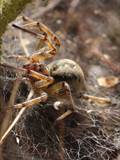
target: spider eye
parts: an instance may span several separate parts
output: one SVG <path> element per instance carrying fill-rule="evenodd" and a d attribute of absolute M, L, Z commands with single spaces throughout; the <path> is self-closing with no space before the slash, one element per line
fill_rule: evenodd
<path fill-rule="evenodd" d="M 52 71 L 56 71 L 58 67 L 56 66 L 58 65 L 54 65 L 52 69 Z"/>

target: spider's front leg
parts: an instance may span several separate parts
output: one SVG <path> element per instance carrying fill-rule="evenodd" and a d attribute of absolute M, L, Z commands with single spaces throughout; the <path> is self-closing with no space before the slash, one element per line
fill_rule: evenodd
<path fill-rule="evenodd" d="M 27 108 L 31 107 L 36 104 L 39 104 L 41 102 L 45 102 L 46 101 L 48 97 L 46 93 L 44 92 L 42 92 L 40 96 L 36 98 L 32 99 L 22 103 L 14 105 L 14 108 L 19 109 L 24 107 Z"/>
<path fill-rule="evenodd" d="M 30 70 L 27 76 L 28 76 L 30 81 L 31 81 L 31 77 L 32 78 L 37 79 L 35 80 L 39 80 L 37 81 L 32 83 L 32 81 L 31 84 L 33 89 L 35 93 L 36 94 L 41 96 L 38 97 L 33 99 L 26 102 L 24 102 L 20 104 L 14 105 L 15 108 L 17 108 L 29 107 L 34 106 L 32 105 L 37 104 L 41 102 L 45 102 L 47 99 L 48 98 L 47 93 L 43 92 L 42 89 L 43 87 L 47 87 L 49 84 L 53 83 L 53 78 L 49 76 L 46 76 L 40 73 L 36 72 L 32 70 Z"/>
<path fill-rule="evenodd" d="M 46 41 L 48 44 L 48 46 L 53 47 L 50 49 L 56 49 L 60 47 L 60 42 L 56 35 L 50 30 L 47 26 L 40 22 L 37 22 L 25 16 L 22 17 L 22 18 L 24 22 L 26 22 L 28 23 L 22 26 L 28 26 L 28 27 L 32 26 L 33 27 L 37 27 L 39 30 L 40 31 L 42 32 L 44 36 L 47 36 L 43 39 L 48 40 Z M 54 45 L 53 45 L 51 41 L 53 41 Z M 38 36 L 39 39 L 39 32 L 37 36 Z M 49 42 L 49 37 L 51 39 Z"/>
<path fill-rule="evenodd" d="M 60 42 L 56 35 L 46 26 L 42 23 L 34 21 L 27 17 L 23 17 L 23 21 L 28 22 L 25 24 L 20 26 L 16 24 L 13 24 L 14 27 L 28 33 L 32 34 L 32 35 L 37 37 L 39 40 L 40 41 L 42 40 L 46 45 L 45 47 L 40 49 L 32 54 L 32 56 L 19 56 L 13 55 L 9 57 L 13 58 L 13 57 L 15 58 L 27 61 L 31 63 L 33 63 L 40 62 L 53 57 L 56 54 L 57 50 L 60 46 Z M 37 29 L 37 31 L 34 31 L 30 28 L 32 27 Z M 39 32 L 41 33 L 36 33 Z"/>

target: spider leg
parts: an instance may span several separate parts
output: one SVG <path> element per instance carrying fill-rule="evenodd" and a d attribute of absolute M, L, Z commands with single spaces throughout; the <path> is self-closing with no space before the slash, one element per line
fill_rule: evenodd
<path fill-rule="evenodd" d="M 46 47 L 43 48 L 33 53 L 32 54 L 31 56 L 19 55 L 11 55 L 6 57 L 9 58 L 15 58 L 16 60 L 20 60 L 29 62 L 30 63 L 34 63 L 41 62 L 47 59 L 52 58 L 55 50 L 53 49 L 47 50 Z"/>
<path fill-rule="evenodd" d="M 28 22 L 28 23 L 21 26 L 17 25 L 18 24 L 13 24 L 13 26 L 17 28 L 23 30 L 21 31 L 27 32 L 35 36 L 39 39 L 43 41 L 48 47 L 43 48 L 45 49 L 40 49 L 37 53 L 33 53 L 32 56 L 28 57 L 26 57 L 26 61 L 27 60 L 31 62 L 32 63 L 39 62 L 46 59 L 53 57 L 56 53 L 57 50 L 60 46 L 60 42 L 56 35 L 54 35 L 52 31 L 49 29 L 42 23 L 34 21 L 27 17 L 23 17 L 23 20 Z M 33 31 L 29 29 L 24 28 L 26 27 L 30 27 L 31 26 L 38 28 L 43 34 L 40 34 Z M 54 43 L 51 42 L 53 41 Z M 20 58 L 22 59 L 21 56 Z M 23 57 L 24 58 L 25 60 L 25 57 Z"/>
<path fill-rule="evenodd" d="M 46 93 L 44 92 L 42 92 L 40 97 L 35 98 L 22 103 L 14 105 L 14 108 L 18 109 L 23 108 L 27 108 L 31 107 L 36 104 L 39 104 L 41 102 L 45 102 L 46 101 L 48 97 Z"/>
<path fill-rule="evenodd" d="M 16 55 L 12 54 L 14 55 L 7 56 L 7 58 L 14 58 L 18 61 L 19 60 L 26 61 L 30 61 L 30 56 L 20 55 Z"/>
<path fill-rule="evenodd" d="M 31 54 L 33 55 L 30 57 L 30 62 L 33 63 L 41 62 L 47 59 L 52 58 L 55 53 L 56 52 L 54 48 L 51 47 L 48 51 L 46 47 L 43 48 Z"/>
<path fill-rule="evenodd" d="M 61 116 L 56 119 L 58 122 L 58 120 L 62 120 L 67 117 L 67 116 L 71 114 L 75 111 L 76 107 L 74 103 L 74 102 L 71 91 L 69 84 L 66 82 L 59 82 L 55 84 L 51 87 L 47 89 L 49 90 L 45 92 L 48 92 L 48 94 L 53 96 L 54 98 L 54 96 L 57 97 L 58 100 L 63 102 L 67 107 L 67 111 L 61 115 Z"/>
<path fill-rule="evenodd" d="M 38 80 L 42 80 L 46 82 L 45 83 L 47 82 L 49 84 L 53 83 L 54 80 L 53 77 L 44 75 L 41 73 L 35 72 L 37 71 L 30 70 L 26 72 L 27 75 L 25 76 L 29 75 L 27 76 L 35 78 Z"/>
<path fill-rule="evenodd" d="M 54 81 L 53 77 L 50 77 L 52 76 L 41 74 L 44 73 L 45 72 L 46 74 L 47 70 L 44 70 L 47 68 L 44 68 L 43 72 L 42 70 L 42 73 L 37 72 L 37 71 L 32 70 L 28 68 L 29 69 L 23 68 L 18 68 L 13 66 L 6 63 L 1 63 L 0 66 L 10 69 L 14 70 L 21 73 L 21 76 L 24 76 L 19 78 L 21 79 L 19 80 L 23 79 L 21 80 L 26 80 L 27 78 L 27 80 L 31 77 L 35 78 L 36 80 L 40 80 L 45 81 L 45 84 L 47 81 L 48 84 L 46 86 L 49 84 L 53 83 Z M 15 79 L 19 79 L 18 77 Z"/>
<path fill-rule="evenodd" d="M 30 25 L 36 26 L 34 25 L 38 26 L 39 30 L 42 31 L 42 32 L 47 34 L 51 39 L 52 40 L 53 40 L 55 44 L 56 45 L 54 46 L 59 48 L 60 46 L 60 42 L 56 35 L 46 26 L 42 23 L 41 22 L 37 22 L 33 20 L 32 20 L 29 18 L 25 16 L 23 16 L 23 20 L 28 22 L 28 24 L 23 25 L 26 26 L 32 26 Z"/>
<path fill-rule="evenodd" d="M 35 56 L 20 55 L 14 55 L 14 54 L 6 57 L 9 58 L 15 58 L 17 60 L 21 60 L 30 62 L 34 62 L 43 61 L 43 60 L 47 58 L 42 58 L 45 56 L 41 53 L 43 53 L 45 49 L 42 49 L 38 51 L 37 55 L 40 55 L 37 57 L 37 61 L 36 60 L 36 52 L 32 54 L 34 55 L 35 53 Z M 40 40 L 44 40 L 45 38 L 46 37 L 42 34 L 39 34 L 35 32 L 25 28 L 16 24 L 13 24 L 13 28 L 14 27 L 23 31 L 31 34 L 35 36 L 39 37 Z"/>
<path fill-rule="evenodd" d="M 67 111 L 57 118 L 56 121 L 59 121 L 64 119 L 68 116 L 74 112 L 70 110 L 67 110 Z"/>
<path fill-rule="evenodd" d="M 70 105 L 70 109 L 74 110 L 75 108 L 74 100 L 73 100 L 71 91 L 70 87 L 68 83 L 64 81 L 56 83 L 51 86 L 47 88 L 46 92 L 49 92 L 47 93 L 53 96 L 57 97 L 57 99 L 62 101 L 66 104 L 71 104 L 72 105 L 72 109 Z"/>

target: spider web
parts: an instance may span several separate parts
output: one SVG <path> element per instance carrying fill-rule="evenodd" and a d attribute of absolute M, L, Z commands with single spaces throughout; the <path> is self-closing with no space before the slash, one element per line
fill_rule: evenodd
<path fill-rule="evenodd" d="M 119 152 L 120 144 L 120 117 L 119 104 L 113 106 L 109 106 L 109 108 L 103 108 L 96 109 L 91 105 L 87 102 L 81 100 L 81 101 L 78 105 L 81 110 L 65 119 L 66 120 L 56 123 L 55 124 L 55 120 L 60 113 L 55 111 L 53 107 L 52 102 L 49 100 L 44 104 L 34 106 L 26 111 L 14 128 L 11 132 L 10 136 L 8 137 L 9 141 L 5 148 L 3 150 L 3 155 L 6 153 L 4 153 L 7 149 L 7 156 L 12 159 L 14 156 L 17 160 L 19 157 L 25 160 L 30 159 L 49 159 L 82 160 L 96 160 L 96 158 L 99 160 L 107 160 L 116 158 Z M 19 103 L 25 100 L 28 94 L 29 90 L 28 86 L 26 84 L 22 83 L 19 88 L 17 95 L 16 102 Z M 12 80 L 6 78 L 2 92 L 3 93 L 4 101 L 8 101 L 10 94 L 11 89 L 10 84 L 13 85 Z M 14 141 L 14 145 L 18 148 L 16 154 L 12 150 L 12 148 L 8 149 L 12 141 Z M 16 75 L 11 72 L 11 74 L 5 71 L 6 75 L 15 79 Z M 14 110 L 14 117 L 16 116 L 18 111 Z"/>
<path fill-rule="evenodd" d="M 21 157 L 26 160 L 29 159 L 59 159 L 72 160 L 72 159 L 76 160 L 80 159 L 81 160 L 85 159 L 90 160 L 96 160 L 96 158 L 100 160 L 104 160 L 116 158 L 119 150 L 120 144 L 119 145 L 120 137 L 120 127 L 119 123 L 120 121 L 119 106 L 115 106 L 114 108 L 101 110 L 93 110 L 91 105 L 91 112 L 87 112 L 88 110 L 88 104 L 86 104 L 86 107 L 77 113 L 70 116 L 63 121 L 56 124 L 54 123 L 57 116 L 56 112 L 53 108 L 52 104 L 49 101 L 48 104 L 44 104 L 37 106 L 33 106 L 33 108 L 27 109 L 21 119 L 16 125 L 12 131 L 9 139 L 8 148 L 10 142 L 14 140 L 17 147 L 17 153 L 16 158 Z M 23 89 L 25 92 L 25 85 L 21 86 L 18 92 L 18 99 L 24 101 L 25 95 L 23 97 Z M 13 158 L 15 155 L 11 150 L 6 153 Z M 81 107 L 86 102 L 84 102 L 78 106 Z M 28 92 L 26 91 L 26 97 Z M 27 91 L 27 86 L 26 89 Z M 17 116 L 17 111 L 16 114 Z"/>
<path fill-rule="evenodd" d="M 119 121 L 119 117 L 116 117 L 116 114 L 112 115 L 112 118 L 108 119 L 114 124 L 102 124 L 101 119 L 100 121 L 101 116 L 99 116 L 94 113 L 87 119 L 85 113 L 81 113 L 73 115 L 64 121 L 54 125 L 53 120 L 50 115 L 53 111 L 52 106 L 47 107 L 43 106 L 37 106 L 28 111 L 22 120 L 22 121 L 18 123 L 15 127 L 14 133 L 16 140 L 19 138 L 19 146 L 24 158 L 26 157 L 26 153 L 30 153 L 31 159 L 34 157 L 35 159 L 39 158 L 44 159 L 61 159 L 63 158 L 67 160 L 72 159 L 76 160 L 79 159 L 90 159 L 95 160 L 96 158 L 100 160 L 107 159 L 112 159 L 116 157 L 119 149 L 119 138 L 120 130 L 118 129 L 119 125 L 116 121 Z M 83 120 L 80 120 L 82 116 Z M 49 116 L 47 115 L 49 111 Z"/>

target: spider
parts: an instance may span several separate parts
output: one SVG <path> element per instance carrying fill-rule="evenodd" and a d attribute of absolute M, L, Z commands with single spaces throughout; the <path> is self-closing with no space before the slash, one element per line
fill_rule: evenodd
<path fill-rule="evenodd" d="M 45 45 L 45 47 L 39 49 L 39 45 L 38 47 L 38 51 L 29 56 L 21 55 L 16 55 L 8 56 L 8 58 L 15 58 L 20 61 L 25 61 L 25 64 L 21 67 L 23 68 L 16 68 L 20 71 L 22 71 L 22 77 L 21 81 L 27 81 L 30 85 L 33 91 L 36 98 L 31 99 L 21 103 L 13 105 L 15 106 L 13 107 L 18 109 L 23 108 L 28 108 L 40 103 L 46 102 L 48 98 L 52 98 L 55 99 L 54 103 L 53 108 L 58 109 L 63 106 L 63 104 L 67 106 L 66 111 L 55 120 L 57 121 L 62 120 L 71 114 L 75 111 L 77 107 L 76 107 L 73 96 L 73 93 L 77 95 L 79 93 L 86 90 L 86 85 L 85 81 L 84 74 L 80 66 L 75 62 L 71 60 L 67 59 L 56 60 L 47 65 L 43 62 L 46 60 L 54 57 L 60 47 L 60 42 L 56 35 L 47 27 L 43 24 L 44 23 L 34 21 L 27 17 L 22 17 L 23 25 L 13 24 L 13 28 L 14 27 L 30 34 L 36 37 L 40 42 L 43 41 Z M 94 97 L 90 96 L 84 95 L 84 98 L 89 99 L 94 99 Z M 9 64 L 8 67 L 10 67 Z"/>
<path fill-rule="evenodd" d="M 75 89 L 78 90 L 78 85 L 80 90 L 81 90 L 86 87 L 85 86 L 84 74 L 80 66 L 75 63 L 74 61 L 67 59 L 58 60 L 46 65 L 42 62 L 44 61 L 51 58 L 55 56 L 60 46 L 60 42 L 56 35 L 47 27 L 42 23 L 41 22 L 37 22 L 29 18 L 24 16 L 19 19 L 23 18 L 22 19 L 23 23 L 22 25 L 14 24 L 12 26 L 23 31 L 29 33 L 37 38 L 40 42 L 43 41 L 45 45 L 45 47 L 39 49 L 39 45 L 38 47 L 38 51 L 29 56 L 21 55 L 12 55 L 7 57 L 10 58 L 15 58 L 20 61 L 25 61 L 25 63 L 22 67 L 17 69 L 23 72 L 24 72 L 23 77 L 21 81 L 28 81 L 33 91 L 36 96 L 36 98 L 34 98 L 25 102 L 23 102 L 19 104 L 15 104 L 13 108 L 18 108 L 29 107 L 34 106 L 34 105 L 39 103 L 44 102 L 49 98 L 47 97 L 55 97 L 59 103 L 55 103 L 55 106 L 58 107 L 62 105 L 63 103 L 68 105 L 68 111 L 64 114 L 60 116 L 57 120 L 59 120 L 63 119 L 74 111 L 75 111 L 75 104 L 72 96 L 71 89 Z M 76 78 L 76 83 L 71 82 L 75 80 Z M 71 86 L 69 85 L 72 84 Z"/>

